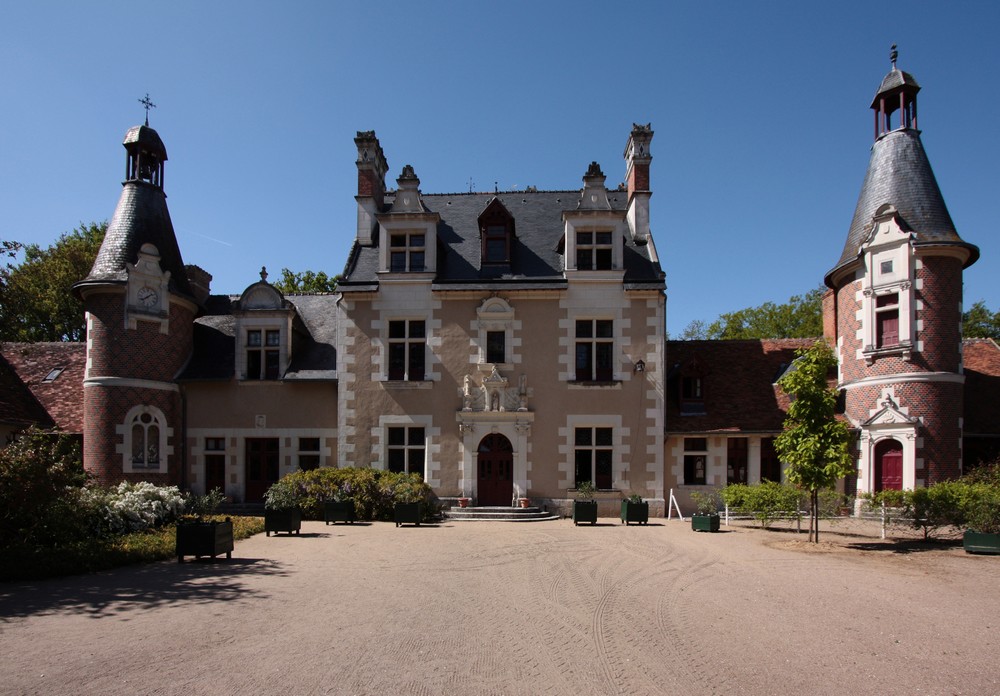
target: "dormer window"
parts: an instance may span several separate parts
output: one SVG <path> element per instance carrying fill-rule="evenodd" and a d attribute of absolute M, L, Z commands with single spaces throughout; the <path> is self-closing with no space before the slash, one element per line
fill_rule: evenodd
<path fill-rule="evenodd" d="M 498 198 L 493 198 L 480 215 L 478 219 L 481 241 L 481 260 L 483 265 L 498 265 L 511 263 L 512 240 L 514 235 L 514 218 Z"/>
<path fill-rule="evenodd" d="M 876 320 L 876 347 L 883 348 L 899 345 L 899 298 L 897 293 L 876 296 L 875 316 Z"/>
<path fill-rule="evenodd" d="M 613 266 L 612 243 L 612 233 L 608 231 L 599 231 L 595 232 L 577 232 L 576 261 L 577 270 L 611 270 Z"/>
<path fill-rule="evenodd" d="M 506 227 L 498 225 L 489 225 L 484 232 L 483 253 L 483 259 L 484 263 L 508 263 L 510 258 L 509 247 L 509 240 Z"/>
<path fill-rule="evenodd" d="M 295 308 L 272 286 L 266 282 L 266 270 L 262 268 L 260 281 L 250 286 L 245 290 L 234 309 L 236 320 L 236 378 L 249 382 L 256 382 L 282 379 L 288 369 L 291 356 L 292 325 L 295 318 Z"/>
<path fill-rule="evenodd" d="M 424 233 L 395 233 L 390 236 L 390 272 L 423 272 L 425 268 L 425 253 L 426 239 Z"/>
<path fill-rule="evenodd" d="M 274 380 L 280 377 L 280 361 L 281 331 L 276 330 L 249 329 L 246 334 L 246 380 Z"/>
<path fill-rule="evenodd" d="M 914 294 L 914 279 L 919 260 L 914 259 L 910 231 L 906 229 L 892 205 L 884 205 L 876 212 L 868 238 L 862 246 L 866 270 L 862 283 L 863 300 L 862 311 L 863 354 L 867 363 L 872 364 L 881 356 L 900 355 L 908 361 L 913 351 L 919 350 L 919 343 L 916 339 L 918 325 L 914 320 L 915 299 Z"/>

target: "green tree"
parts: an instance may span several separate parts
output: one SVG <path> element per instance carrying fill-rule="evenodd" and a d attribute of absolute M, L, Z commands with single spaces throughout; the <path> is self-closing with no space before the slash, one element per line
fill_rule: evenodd
<path fill-rule="evenodd" d="M 281 268 L 282 278 L 272 285 L 284 294 L 307 293 L 316 293 L 335 292 L 341 276 L 337 275 L 330 277 L 324 272 L 305 271 L 296 273 L 286 268 Z"/>
<path fill-rule="evenodd" d="M 680 340 L 702 340 L 706 338 L 706 327 L 704 321 L 696 319 L 691 321 L 685 328 L 680 337 Z"/>
<path fill-rule="evenodd" d="M 84 225 L 69 233 L 65 233 L 52 245 L 44 249 L 36 244 L 18 245 L 12 242 L 4 242 L 3 249 L 9 256 L 19 246 L 24 256 L 20 264 L 8 264 L 0 270 L 0 340 L 33 342 L 46 341 L 83 341 L 86 337 L 83 305 L 71 292 L 72 285 L 86 277 L 90 271 L 107 229 L 107 222 Z"/>
<path fill-rule="evenodd" d="M 984 301 L 980 300 L 973 304 L 971 308 L 962 314 L 962 333 L 964 338 L 990 338 L 996 340 L 1000 339 L 1000 312 L 991 312 Z"/>
<path fill-rule="evenodd" d="M 783 432 L 775 439 L 775 449 L 781 460 L 787 463 L 787 480 L 810 492 L 810 519 L 809 540 L 818 542 L 819 490 L 834 488 L 837 481 L 853 471 L 852 460 L 848 449 L 850 434 L 846 423 L 836 419 L 837 391 L 826 384 L 828 375 L 836 366 L 836 356 L 825 342 L 819 341 L 810 348 L 800 350 L 792 368 L 779 380 L 778 385 L 792 399 L 784 424 Z"/>
<path fill-rule="evenodd" d="M 781 304 L 767 302 L 757 307 L 751 307 L 723 314 L 709 325 L 706 334 L 706 338 L 727 340 L 738 339 L 790 338 L 805 338 L 821 336 L 823 332 L 822 319 L 822 297 L 826 289 L 821 286 L 803 295 L 792 296 L 787 303 Z"/>

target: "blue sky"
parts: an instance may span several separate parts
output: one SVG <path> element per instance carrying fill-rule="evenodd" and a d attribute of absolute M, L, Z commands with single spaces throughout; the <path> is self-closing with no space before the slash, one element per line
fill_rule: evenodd
<path fill-rule="evenodd" d="M 522 188 L 577 189 L 590 161 L 599 161 L 611 186 L 624 179 L 623 151 L 632 122 L 653 123 L 651 223 L 668 284 L 668 330 L 675 336 L 691 321 L 771 300 L 779 303 L 819 285 L 843 248 L 873 139 L 872 96 L 889 67 L 889 45 L 899 44 L 899 67 L 913 74 L 923 87 L 918 99 L 923 141 L 959 233 L 982 250 L 982 259 L 965 273 L 966 306 L 979 299 L 1000 310 L 1000 244 L 990 207 L 1000 194 L 1000 94 L 999 3 L 993 2 L 568 2 L 137 2 L 4 2 L 0 32 L 0 238 L 45 244 L 81 223 L 111 218 L 124 172 L 123 134 L 145 116 L 138 99 L 148 92 L 157 106 L 149 117 L 169 150 L 165 182 L 171 214 L 184 258 L 214 274 L 213 291 L 237 293 L 256 280 L 262 264 L 276 277 L 282 267 L 341 272 L 355 231 L 355 131 L 375 129 L 387 156 L 392 187 L 404 163 L 413 165 L 426 193 Z"/>

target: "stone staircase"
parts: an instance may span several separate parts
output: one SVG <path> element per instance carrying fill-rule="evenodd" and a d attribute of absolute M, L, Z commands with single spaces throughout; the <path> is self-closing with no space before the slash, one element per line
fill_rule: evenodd
<path fill-rule="evenodd" d="M 489 507 L 463 507 L 454 506 L 444 510 L 444 515 L 447 520 L 458 521 L 493 521 L 516 522 L 533 522 L 559 520 L 560 516 L 534 506 L 530 506 L 526 508 L 505 506 Z"/>

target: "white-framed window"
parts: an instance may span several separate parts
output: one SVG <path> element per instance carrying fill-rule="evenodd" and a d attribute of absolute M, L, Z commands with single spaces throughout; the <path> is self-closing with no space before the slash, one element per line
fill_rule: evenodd
<path fill-rule="evenodd" d="M 394 272 L 422 272 L 426 270 L 426 235 L 422 232 L 394 232 L 389 235 L 389 271 Z"/>
<path fill-rule="evenodd" d="M 245 379 L 250 380 L 275 380 L 280 377 L 281 335 L 280 329 L 247 328 L 245 334 L 245 352 L 246 364 Z"/>
<path fill-rule="evenodd" d="M 386 429 L 386 469 L 393 472 L 402 473 L 416 473 L 424 477 L 425 473 L 426 451 L 426 429 L 421 425 L 388 425 Z"/>
<path fill-rule="evenodd" d="M 591 482 L 596 489 L 613 489 L 614 428 L 609 426 L 575 426 L 574 431 L 574 445 L 573 450 L 574 460 L 575 488 L 585 482 Z"/>
<path fill-rule="evenodd" d="M 427 349 L 426 322 L 421 319 L 395 319 L 388 322 L 388 380 L 393 381 L 422 381 L 426 379 L 426 357 Z"/>
<path fill-rule="evenodd" d="M 505 300 L 498 297 L 489 297 L 477 309 L 477 320 L 473 325 L 474 336 L 478 336 L 478 342 L 474 342 L 478 355 L 478 362 L 506 366 L 510 366 L 517 362 L 515 338 L 515 328 L 520 326 L 514 318 L 514 308 Z"/>
<path fill-rule="evenodd" d="M 708 443 L 706 437 L 685 437 L 684 442 L 684 485 L 705 485 L 707 480 Z"/>
<path fill-rule="evenodd" d="M 613 233 L 609 231 L 577 231 L 576 236 L 576 270 L 613 270 Z"/>
<path fill-rule="evenodd" d="M 170 452 L 166 442 L 172 430 L 167 425 L 165 416 L 159 408 L 149 405 L 140 405 L 132 408 L 126 415 L 124 422 L 119 429 L 123 436 L 123 472 L 128 473 L 166 473 L 168 464 L 167 459 Z"/>
<path fill-rule="evenodd" d="M 614 377 L 614 321 L 610 319 L 576 319 L 575 324 L 575 380 L 579 382 L 611 382 Z"/>

